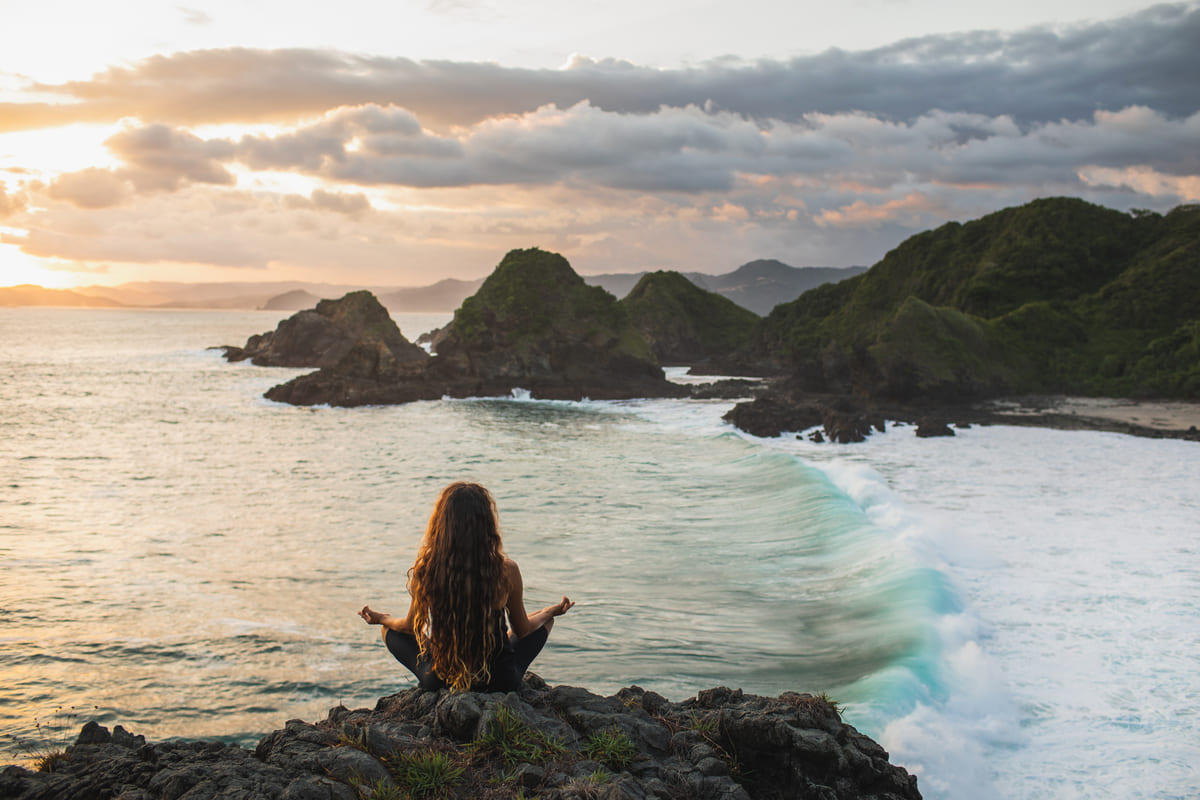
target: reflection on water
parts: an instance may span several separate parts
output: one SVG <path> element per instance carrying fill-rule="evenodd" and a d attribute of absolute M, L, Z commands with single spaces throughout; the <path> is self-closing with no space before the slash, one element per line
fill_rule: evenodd
<path fill-rule="evenodd" d="M 498 499 L 508 552 L 522 564 L 532 607 L 569 592 L 578 602 L 534 667 L 548 679 L 608 692 L 633 682 L 678 699 L 719 683 L 772 694 L 785 690 L 833 690 L 854 701 L 852 684 L 923 646 L 922 576 L 820 472 L 724 431 L 718 424 L 672 427 L 636 414 L 638 404 L 579 404 L 497 400 L 446 401 L 363 409 L 294 408 L 263 401 L 263 390 L 301 371 L 226 364 L 208 345 L 238 342 L 275 324 L 271 315 L 227 312 L 132 312 L 17 309 L 0 313 L 0 398 L 4 491 L 0 498 L 0 608 L 3 612 L 2 732 L 23 734 L 48 705 L 98 706 L 97 717 L 151 736 L 219 736 L 247 741 L 293 717 L 316 718 L 338 702 L 360 707 L 412 683 L 354 614 L 365 602 L 398 612 L 406 604 L 403 582 L 432 502 L 449 480 L 474 479 L 490 487 Z"/>

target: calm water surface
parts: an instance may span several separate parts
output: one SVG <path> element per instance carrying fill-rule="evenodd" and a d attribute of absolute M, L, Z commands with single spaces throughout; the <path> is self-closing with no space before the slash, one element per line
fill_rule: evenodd
<path fill-rule="evenodd" d="M 295 408 L 262 400 L 265 389 L 303 371 L 228 364 L 208 345 L 236 344 L 275 325 L 281 314 L 0 308 L 0 734 L 30 737 L 35 719 L 60 705 L 155 738 L 209 736 L 250 743 L 290 718 L 318 718 L 332 705 L 364 706 L 413 682 L 354 613 L 365 603 L 393 612 L 405 609 L 404 577 L 436 493 L 452 479 L 477 479 L 497 494 L 508 552 L 522 564 L 529 606 L 538 607 L 565 593 L 578 601 L 534 666 L 546 679 L 608 693 L 633 682 L 680 700 L 712 685 L 733 685 L 753 692 L 826 691 L 848 705 L 847 718 L 890 747 L 896 760 L 919 772 L 926 797 L 1068 797 L 1186 797 L 1195 785 L 1195 719 L 1197 586 L 1196 485 L 1200 485 L 1200 447 L 1101 435 L 978 429 L 937 445 L 896 430 L 856 447 L 822 448 L 788 437 L 766 441 L 740 435 L 719 421 L 729 402 L 543 403 L 517 399 L 445 401 L 366 409 Z M 1115 503 L 1103 457 L 1136 471 L 1142 504 Z M 443 323 L 449 315 L 397 316 L 408 338 Z M 1105 661 L 1113 652 L 1138 653 L 1137 625 L 1155 632 L 1148 653 Z M 1116 675 L 1131 695 L 1086 702 Z M 1145 689 L 1168 714 L 1134 715 Z M 1066 672 L 1049 653 L 1078 657 Z M 1120 534 L 1137 519 L 1139 544 Z M 1086 772 L 1117 763 L 1100 782 Z"/>

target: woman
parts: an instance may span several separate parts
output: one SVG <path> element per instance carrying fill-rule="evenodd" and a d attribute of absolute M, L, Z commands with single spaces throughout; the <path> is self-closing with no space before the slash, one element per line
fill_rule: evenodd
<path fill-rule="evenodd" d="M 445 488 L 437 500 L 413 566 L 407 573 L 411 605 L 405 617 L 395 617 L 364 607 L 358 614 L 369 624 L 381 625 L 383 639 L 390 652 L 417 676 L 421 689 L 435 690 L 447 687 L 457 690 L 513 691 L 546 641 L 555 617 L 565 613 L 575 604 L 564 596 L 561 601 L 528 615 L 524 606 L 522 577 L 518 565 L 504 554 L 492 495 L 479 484 L 456 482 Z M 510 630 L 505 629 L 506 611 Z"/>

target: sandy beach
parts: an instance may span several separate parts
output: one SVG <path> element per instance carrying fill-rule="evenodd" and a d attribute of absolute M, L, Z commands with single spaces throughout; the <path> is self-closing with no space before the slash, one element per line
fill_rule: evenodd
<path fill-rule="evenodd" d="M 1179 401 L 1156 401 L 1113 398 L 1100 398 L 1053 396 L 1009 398 L 989 402 L 983 407 L 1001 420 L 1011 418 L 1014 423 L 1048 424 L 1054 427 L 1092 428 L 1104 430 L 1120 430 L 1142 435 L 1155 433 L 1182 435 L 1190 431 L 1200 430 L 1200 403 Z"/>

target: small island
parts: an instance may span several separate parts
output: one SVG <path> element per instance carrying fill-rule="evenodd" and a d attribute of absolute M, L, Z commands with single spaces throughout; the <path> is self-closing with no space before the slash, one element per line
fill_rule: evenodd
<path fill-rule="evenodd" d="M 402 336 L 384 307 L 368 292 L 354 292 L 337 301 L 322 301 L 314 311 L 304 311 L 282 322 L 275 332 L 252 337 L 243 348 L 224 346 L 228 360 L 250 359 L 258 365 L 317 366 L 319 370 L 270 389 L 266 398 L 297 405 L 350 406 L 392 404 L 449 397 L 509 396 L 518 388 L 539 399 L 611 399 L 684 396 L 688 390 L 667 381 L 645 338 L 634 326 L 625 307 L 604 289 L 586 284 L 561 255 L 534 248 L 509 252 L 476 293 L 462 303 L 450 324 L 434 336 L 435 356 L 429 356 Z"/>

